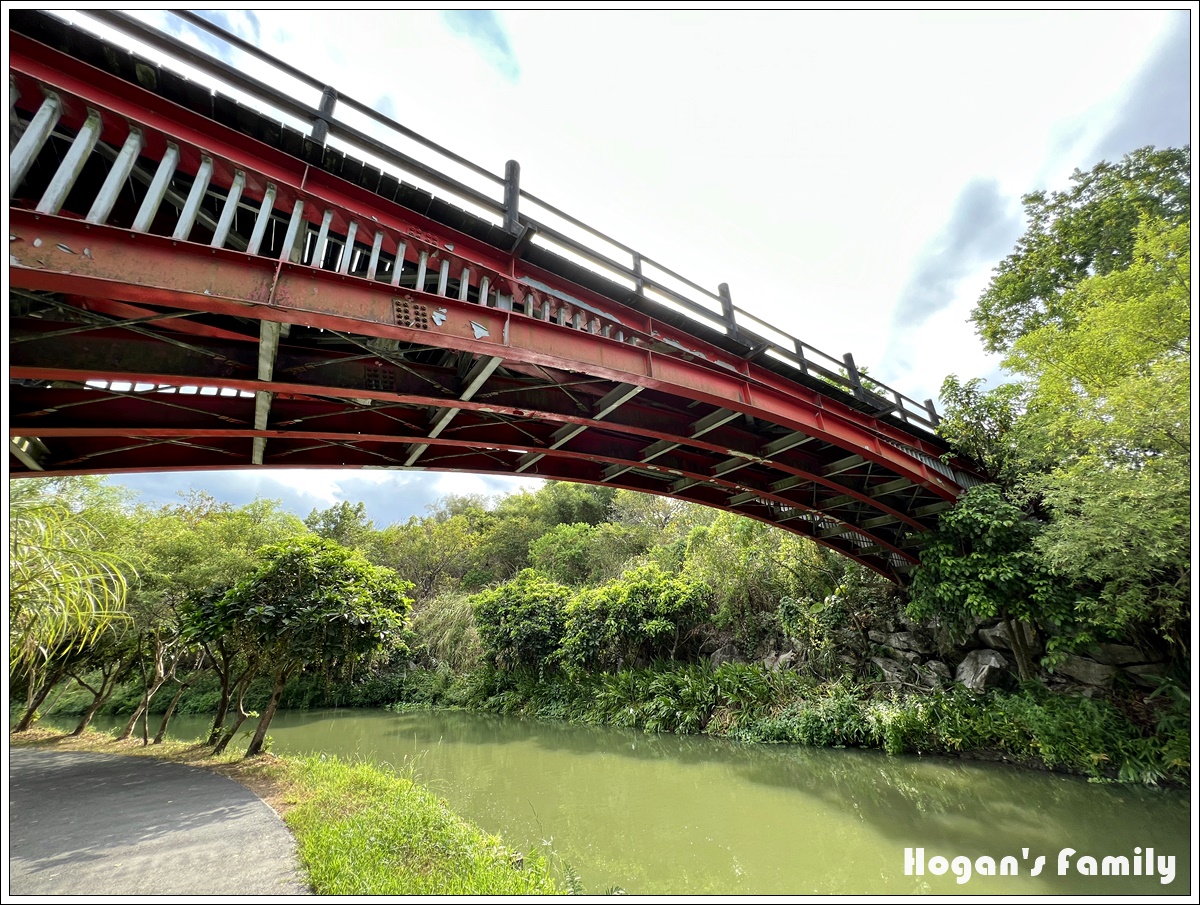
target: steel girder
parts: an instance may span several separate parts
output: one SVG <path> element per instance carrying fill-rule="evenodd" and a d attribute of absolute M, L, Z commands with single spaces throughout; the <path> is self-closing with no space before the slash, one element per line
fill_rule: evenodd
<path fill-rule="evenodd" d="M 940 444 L 799 383 L 390 202 L 73 60 L 14 41 L 12 63 L 21 97 L 53 89 L 61 99 L 68 133 L 100 107 L 99 140 L 120 144 L 134 128 L 146 134 L 151 161 L 175 144 L 185 178 L 211 224 L 236 192 L 261 213 L 308 237 L 310 264 L 287 247 L 268 256 L 204 244 L 182 227 L 131 229 L 117 219 L 88 223 L 79 213 L 11 209 L 10 466 L 14 475 L 249 467 L 418 468 L 535 475 L 663 494 L 748 515 L 813 538 L 898 581 L 915 561 L 919 535 L 970 481 L 969 469 L 944 463 Z M 354 231 L 367 222 L 376 233 L 366 274 L 352 262 L 368 258 Z M 375 272 L 381 248 L 391 249 L 393 277 L 387 283 Z M 325 268 L 329 240 L 342 243 L 339 266 Z"/>

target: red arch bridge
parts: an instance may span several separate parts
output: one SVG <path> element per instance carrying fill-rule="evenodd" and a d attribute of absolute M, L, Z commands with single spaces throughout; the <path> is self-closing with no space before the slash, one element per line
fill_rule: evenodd
<path fill-rule="evenodd" d="M 119 13 L 92 13 L 93 20 L 124 34 L 112 44 L 43 12 L 13 11 L 10 34 L 10 473 L 14 476 L 275 467 L 422 469 L 529 475 L 651 492 L 745 514 L 812 538 L 901 583 L 918 560 L 919 537 L 978 475 L 970 463 L 946 458 L 934 408 L 861 376 L 851 356 L 834 359 L 735 308 L 726 287 L 709 292 L 520 189 L 516 164 L 495 176 L 188 12 L 176 21 L 220 50 L 212 57 Z"/>

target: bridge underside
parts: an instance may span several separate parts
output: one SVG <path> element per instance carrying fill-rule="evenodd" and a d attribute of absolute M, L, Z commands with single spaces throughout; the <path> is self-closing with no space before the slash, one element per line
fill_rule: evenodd
<path fill-rule="evenodd" d="M 10 230 L 10 469 L 13 476 L 248 468 L 387 468 L 519 474 L 647 491 L 744 514 L 814 539 L 899 582 L 915 564 L 920 536 L 973 478 L 960 464 L 946 465 L 940 442 L 810 374 L 788 376 L 753 343 L 705 330 L 683 330 L 672 312 L 522 239 L 457 212 L 438 218 L 435 204 L 419 212 L 381 194 L 379 171 L 370 190 L 261 140 L 270 123 L 242 108 L 239 131 L 14 34 L 11 65 L 16 130 L 29 148 L 52 96 L 58 112 L 13 188 Z"/>

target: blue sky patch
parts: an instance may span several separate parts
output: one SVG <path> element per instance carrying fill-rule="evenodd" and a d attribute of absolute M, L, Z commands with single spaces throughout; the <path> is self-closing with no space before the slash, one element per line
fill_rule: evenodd
<path fill-rule="evenodd" d="M 467 37 L 478 47 L 493 66 L 507 79 L 514 82 L 518 80 L 521 71 L 505 31 L 494 11 L 488 10 L 449 10 L 443 12 L 443 19 L 452 31 Z"/>

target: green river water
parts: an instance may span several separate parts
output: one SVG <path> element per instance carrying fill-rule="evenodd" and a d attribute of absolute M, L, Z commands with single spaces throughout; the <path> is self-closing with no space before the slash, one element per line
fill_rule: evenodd
<path fill-rule="evenodd" d="M 390 764 L 434 790 L 456 811 L 525 853 L 541 851 L 578 873 L 589 894 L 619 886 L 632 893 L 761 894 L 1187 894 L 1190 884 L 1190 798 L 1187 793 L 1120 786 L 990 764 L 933 758 L 889 757 L 881 752 L 741 744 L 700 737 L 682 737 L 455 712 L 391 713 L 380 710 L 280 712 L 269 729 L 275 754 L 320 752 Z M 208 718 L 177 717 L 171 734 L 183 740 L 205 734 Z M 988 856 L 998 865 L 1008 855 L 1014 875 L 981 876 Z M 969 859 L 970 878 L 959 884 L 953 859 Z M 1079 872 L 1090 865 L 1083 856 L 1095 857 L 1096 877 Z M 1104 860 L 1124 857 L 1129 876 L 1113 876 L 1123 863 Z M 1171 883 L 1162 883 L 1167 867 L 1175 873 Z M 966 877 L 967 860 L 959 860 L 957 870 Z"/>

